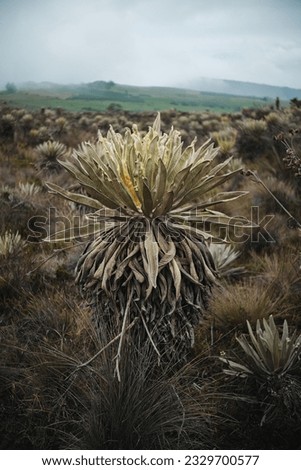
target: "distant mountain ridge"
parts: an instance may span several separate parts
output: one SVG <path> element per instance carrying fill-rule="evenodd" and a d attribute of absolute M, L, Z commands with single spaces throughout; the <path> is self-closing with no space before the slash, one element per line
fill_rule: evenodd
<path fill-rule="evenodd" d="M 228 113 L 239 112 L 243 109 L 250 108 L 260 108 L 275 105 L 276 97 L 280 98 L 281 107 L 289 106 L 289 101 L 294 98 L 301 99 L 301 90 L 287 87 L 277 87 L 269 85 L 260 85 L 253 83 L 226 80 L 206 79 L 196 81 L 171 87 L 163 86 L 139 86 L 119 84 L 112 81 L 97 80 L 89 83 L 69 84 L 61 84 L 50 82 L 35 83 L 37 82 L 18 83 L 14 90 L 0 90 L 0 104 L 2 99 L 6 104 L 29 109 L 54 108 L 59 107 L 73 112 L 92 111 L 120 110 L 137 112 L 160 111 L 173 109 L 183 112 L 200 112 L 209 111 L 219 113 Z"/>
<path fill-rule="evenodd" d="M 293 98 L 301 98 L 301 88 L 293 88 L 281 86 L 276 86 L 250 82 L 243 82 L 236 80 L 226 80 L 214 78 L 198 78 L 200 79 L 190 80 L 177 85 L 177 88 L 210 93 L 219 93 L 228 95 L 275 99 L 277 96 L 281 99 L 287 101 L 291 100 Z M 34 89 L 37 88 L 48 89 L 52 88 L 61 89 L 69 89 L 88 86 L 90 85 L 103 83 L 104 84 L 115 83 L 113 82 L 96 81 L 96 82 L 81 84 L 60 84 L 48 82 L 37 83 L 31 82 L 20 84 L 20 88 Z M 167 89 L 172 87 L 157 87 Z M 136 86 L 139 88 L 145 88 L 143 87 Z"/>
<path fill-rule="evenodd" d="M 263 98 L 269 98 L 274 99 L 278 97 L 283 100 L 288 101 L 294 98 L 301 98 L 301 89 L 248 82 L 222 79 L 206 78 L 199 78 L 201 79 L 191 80 L 177 85 L 177 89 L 195 90 L 195 91 L 224 94 L 228 95 Z M 19 85 L 21 89 L 29 89 L 33 90 L 37 88 L 44 89 L 69 90 L 78 87 L 82 88 L 89 87 L 96 85 L 105 87 L 109 84 L 115 84 L 111 81 L 107 82 L 99 80 L 91 83 L 71 84 L 60 84 L 49 82 L 36 83 L 34 82 L 27 82 Z M 172 87 L 158 87 L 150 85 L 148 88 L 154 88 L 169 89 Z M 137 88 L 146 88 L 137 86 Z"/>
<path fill-rule="evenodd" d="M 277 86 L 240 81 L 221 79 L 201 78 L 199 79 L 191 80 L 181 84 L 183 87 L 205 92 L 211 92 L 234 95 L 263 98 L 265 97 L 270 98 L 274 98 L 278 97 L 284 100 L 289 100 L 293 98 L 301 98 L 301 89 L 299 89 L 281 86 Z"/>

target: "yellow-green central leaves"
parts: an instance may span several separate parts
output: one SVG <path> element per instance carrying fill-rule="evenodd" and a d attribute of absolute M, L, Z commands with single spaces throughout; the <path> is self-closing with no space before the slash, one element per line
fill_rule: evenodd
<path fill-rule="evenodd" d="M 81 199 L 84 204 L 89 205 L 89 197 L 92 208 L 97 208 L 98 203 L 102 206 L 112 209 L 117 209 L 123 213 L 132 216 L 136 213 L 151 218 L 159 217 L 167 214 L 176 208 L 178 213 L 184 206 L 186 212 L 202 203 L 202 214 L 206 203 L 206 197 L 209 204 L 208 197 L 216 187 L 222 184 L 240 170 L 223 172 L 228 163 L 216 164 L 214 160 L 219 150 L 208 140 L 199 149 L 195 150 L 195 141 L 189 146 L 183 150 L 180 133 L 172 128 L 168 134 L 162 133 L 160 129 L 160 114 L 145 136 L 138 131 L 137 126 L 133 126 L 132 133 L 128 128 L 123 136 L 110 128 L 106 137 L 99 133 L 97 144 L 85 143 L 66 160 L 60 162 L 65 168 L 75 176 L 86 190 L 89 196 Z M 78 196 L 69 192 L 64 195 L 69 199 L 79 202 Z M 64 196 L 63 191 L 49 183 L 49 189 Z M 231 200 L 241 196 L 245 192 L 231 192 Z M 218 203 L 225 202 L 221 199 Z"/>

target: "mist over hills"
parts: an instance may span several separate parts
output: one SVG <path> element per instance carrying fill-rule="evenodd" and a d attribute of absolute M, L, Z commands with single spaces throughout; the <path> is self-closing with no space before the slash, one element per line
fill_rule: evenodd
<path fill-rule="evenodd" d="M 237 96 L 242 96 L 264 98 L 270 98 L 274 99 L 278 97 L 283 100 L 289 101 L 293 98 L 301 98 L 301 88 L 299 89 L 282 86 L 278 86 L 233 80 L 208 78 L 200 78 L 198 79 L 190 80 L 184 83 L 178 84 L 176 88 L 204 92 L 225 94 Z M 44 89 L 63 89 L 67 90 L 76 86 L 93 85 L 91 84 L 60 84 L 48 82 L 37 83 L 33 82 L 18 84 L 21 89 L 33 89 L 37 88 Z M 92 83 L 115 83 L 113 82 L 104 82 L 100 80 Z M 157 87 L 162 89 L 164 88 L 168 89 L 172 87 Z M 154 86 L 148 86 L 152 88 L 158 88 Z"/>
<path fill-rule="evenodd" d="M 202 78 L 199 79 L 191 80 L 180 85 L 185 88 L 206 92 L 211 92 L 234 95 L 265 98 L 263 97 L 272 98 L 276 98 L 277 96 L 281 99 L 285 100 L 289 100 L 293 98 L 301 98 L 301 88 L 297 89 L 283 86 L 276 86 L 256 83 L 222 79 Z"/>

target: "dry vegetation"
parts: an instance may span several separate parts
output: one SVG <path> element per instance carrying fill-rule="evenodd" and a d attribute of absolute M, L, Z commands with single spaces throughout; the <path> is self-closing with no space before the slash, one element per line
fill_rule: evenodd
<path fill-rule="evenodd" d="M 87 210 L 84 206 L 49 193 L 46 182 L 86 195 L 76 181 L 57 161 L 57 157 L 66 158 L 84 141 L 95 142 L 98 128 L 105 136 L 110 126 L 122 134 L 135 123 L 144 134 L 155 119 L 154 113 L 68 113 L 62 110 L 44 109 L 32 112 L 2 106 L 0 118 L 0 307 L 0 397 L 0 432 L 2 449 L 213 449 L 287 449 L 300 448 L 301 428 L 301 369 L 299 344 L 301 325 L 300 223 L 301 219 L 301 144 L 298 131 L 301 127 L 301 109 L 293 105 L 287 110 L 259 109 L 246 109 L 240 113 L 219 115 L 208 113 L 193 114 L 168 111 L 161 113 L 162 130 L 168 133 L 172 125 L 179 130 L 186 146 L 197 136 L 197 147 L 210 137 L 220 148 L 218 161 L 233 156 L 230 166 L 235 175 L 223 184 L 222 191 L 249 191 L 248 197 L 223 204 L 232 217 L 239 215 L 258 225 L 252 229 L 222 228 L 214 234 L 228 237 L 229 245 L 210 246 L 219 276 L 199 325 L 195 329 L 195 345 L 183 363 L 176 353 L 176 360 L 158 362 L 157 353 L 150 343 L 137 336 L 125 343 L 119 366 L 120 379 L 114 374 L 118 342 L 107 345 L 111 337 L 105 329 L 97 329 L 93 322 L 93 306 L 89 306 L 81 296 L 75 282 L 75 267 L 86 243 L 82 240 L 48 243 L 42 240 L 55 230 L 67 228 L 68 220 L 82 226 Z M 274 368 L 265 367 L 266 350 L 271 354 Z M 257 325 L 257 336 L 252 336 L 257 320 L 265 321 L 263 330 Z M 274 356 L 280 352 L 282 358 L 278 366 Z"/>

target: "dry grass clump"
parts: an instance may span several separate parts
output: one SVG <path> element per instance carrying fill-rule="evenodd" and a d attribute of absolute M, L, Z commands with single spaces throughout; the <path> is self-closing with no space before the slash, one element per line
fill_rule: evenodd
<path fill-rule="evenodd" d="M 215 288 L 210 301 L 208 310 L 213 327 L 222 332 L 244 330 L 247 319 L 252 325 L 257 319 L 268 318 L 270 314 L 282 315 L 285 309 L 284 298 L 283 293 L 279 292 L 276 282 L 268 282 L 261 279 L 251 278 L 232 284 L 225 282 L 220 286 Z"/>
<path fill-rule="evenodd" d="M 168 369 L 155 372 L 154 365 L 154 352 L 148 347 L 140 347 L 139 350 L 130 347 L 122 360 L 122 378 L 119 383 L 114 376 L 112 368 L 113 351 L 108 351 L 101 367 L 90 371 L 90 385 L 81 394 L 86 409 L 81 417 L 82 426 L 78 430 L 72 447 L 86 449 L 176 449 L 211 448 L 214 437 L 214 426 L 217 422 L 212 405 L 212 396 L 208 392 L 198 393 L 194 390 L 193 383 L 197 370 L 189 366 L 177 373 Z"/>
<path fill-rule="evenodd" d="M 258 223 L 258 227 L 255 227 L 241 239 L 240 249 L 247 258 L 254 253 L 262 254 L 267 253 L 271 253 L 281 247 L 283 242 L 284 237 L 292 236 L 295 231 L 294 230 L 290 231 L 288 227 L 288 218 L 278 214 L 267 214 L 260 212 L 260 207 L 259 210 L 257 205 L 252 210 L 252 221 Z"/>
<path fill-rule="evenodd" d="M 263 120 L 247 119 L 238 126 L 238 131 L 236 139 L 236 149 L 238 156 L 248 160 L 253 161 L 266 156 L 270 149 L 270 144 L 272 139 L 268 137 L 267 132 L 267 123 Z"/>
<path fill-rule="evenodd" d="M 192 384 L 198 372 L 196 366 L 190 365 L 176 372 L 169 368 L 157 369 L 153 348 L 142 344 L 139 349 L 130 347 L 122 357 L 121 381 L 117 380 L 114 371 L 114 358 L 118 350 L 116 342 L 107 347 L 107 340 L 97 335 L 91 321 L 89 309 L 79 305 L 73 294 L 54 292 L 51 298 L 43 301 L 42 296 L 31 297 L 15 331 L 17 336 L 8 338 L 2 345 L 3 350 L 8 345 L 10 349 L 11 370 L 6 369 L 6 405 L 1 425 L 13 414 L 19 429 L 12 426 L 6 427 L 5 447 L 10 449 L 13 444 L 18 448 L 48 449 L 57 448 L 96 449 L 162 449 L 211 448 L 217 421 L 214 411 L 213 395 L 208 391 L 196 392 Z M 101 349 L 105 350 L 90 362 L 92 356 Z M 117 331 L 111 331 L 111 337 L 115 337 Z M 86 361 L 90 363 L 85 366 L 80 366 Z M 15 368 L 20 373 L 14 374 Z"/>
<path fill-rule="evenodd" d="M 252 206 L 256 206 L 259 207 L 262 214 L 269 215 L 278 213 L 285 214 L 283 207 L 293 214 L 297 214 L 299 208 L 298 207 L 299 199 L 294 186 L 287 181 L 280 180 L 274 176 L 268 175 L 262 179 L 266 187 L 272 192 L 273 196 L 260 184 L 253 181 L 247 181 L 246 187 L 250 192 L 252 196 Z"/>
<path fill-rule="evenodd" d="M 287 247 L 277 252 L 260 256 L 253 254 L 250 264 L 251 269 L 256 270 L 258 276 L 262 277 L 263 281 L 273 285 L 273 287 L 284 300 L 285 309 L 282 315 L 284 317 L 294 319 L 294 323 L 297 327 L 300 323 L 298 318 L 301 298 L 301 281 L 300 258 L 300 253 L 296 249 Z"/>
<path fill-rule="evenodd" d="M 1 324 L 5 325 L 18 317 L 18 303 L 23 303 L 27 301 L 28 296 L 32 293 L 34 294 L 41 290 L 45 289 L 44 279 L 38 275 L 38 271 L 33 271 L 35 264 L 35 254 L 31 248 L 24 240 L 19 240 L 17 247 L 14 242 L 13 251 L 0 255 L 0 294 L 1 316 Z"/>
<path fill-rule="evenodd" d="M 288 130 L 289 126 L 289 114 L 286 112 L 280 111 L 282 112 L 276 111 L 274 111 L 265 116 L 265 120 L 269 129 L 273 135 L 277 134 L 280 131 Z"/>
<path fill-rule="evenodd" d="M 26 338 L 26 347 L 32 349 L 35 343 L 42 341 L 45 346 L 50 344 L 53 347 L 61 351 L 68 350 L 69 343 L 73 341 L 76 329 L 77 320 L 76 316 L 79 316 L 84 309 L 73 291 L 73 298 L 64 291 L 53 290 L 50 300 L 43 294 L 32 294 L 28 297 L 24 311 L 19 313 L 21 313 L 21 317 L 19 321 L 17 334 L 21 345 L 23 342 L 22 338 Z"/>
<path fill-rule="evenodd" d="M 3 113 L 0 119 L 0 135 L 2 140 L 7 141 L 12 140 L 14 136 L 15 126 L 15 120 L 14 116 L 10 113 L 6 113 L 6 114 Z"/>
<path fill-rule="evenodd" d="M 70 287 L 68 293 L 48 290 L 29 294 L 29 289 L 25 286 L 27 294 L 23 298 L 19 295 L 11 306 L 10 311 L 3 312 L 0 331 L 1 345 L 0 375 L 2 379 L 0 387 L 0 395 L 4 397 L 1 413 L 0 427 L 2 436 L 0 445 L 2 449 L 35 449 L 58 448 L 65 426 L 64 395 L 67 391 L 64 379 L 76 361 L 63 361 L 64 351 L 69 351 L 76 344 L 82 344 L 78 354 L 84 347 L 89 355 L 88 335 L 83 320 L 85 310 L 81 309 L 76 302 L 75 293 L 71 293 Z M 82 318 L 80 326 L 85 342 L 76 343 L 74 339 L 79 334 L 77 320 L 80 314 Z M 61 424 L 55 423 L 58 418 Z"/>
<path fill-rule="evenodd" d="M 231 155 L 234 151 L 234 149 L 236 142 L 237 130 L 233 128 L 229 127 L 222 130 L 215 132 L 211 133 L 211 137 L 216 143 L 219 148 L 221 153 L 223 156 L 227 156 Z"/>

